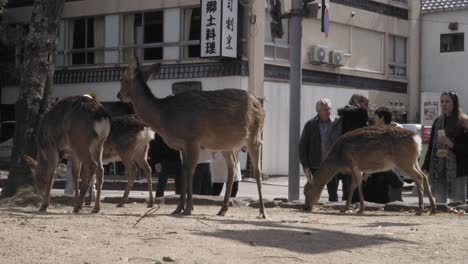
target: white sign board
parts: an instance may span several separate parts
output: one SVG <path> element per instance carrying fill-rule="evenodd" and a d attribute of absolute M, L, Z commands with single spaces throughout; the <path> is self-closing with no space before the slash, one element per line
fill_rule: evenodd
<path fill-rule="evenodd" d="M 235 58 L 237 57 L 237 47 L 238 11 L 238 0 L 223 0 L 222 25 L 222 39 L 221 44 L 222 52 L 221 56 Z"/>
<path fill-rule="evenodd" d="M 440 93 L 427 92 L 423 92 L 421 96 L 421 122 L 423 126 L 432 126 L 432 125 L 435 120 L 440 114 L 441 113 L 440 108 Z"/>
<path fill-rule="evenodd" d="M 221 41 L 221 27 L 222 23 L 221 19 L 222 5 L 222 0 L 201 0 L 201 44 L 200 49 L 201 47 L 200 57 L 219 57 L 221 54 L 220 39 Z"/>

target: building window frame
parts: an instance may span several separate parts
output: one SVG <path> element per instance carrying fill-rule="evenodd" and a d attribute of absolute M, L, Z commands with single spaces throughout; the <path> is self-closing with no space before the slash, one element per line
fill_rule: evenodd
<path fill-rule="evenodd" d="M 289 62 L 290 45 L 289 24 L 289 19 L 282 19 L 284 35 L 281 39 L 271 37 L 271 29 L 269 23 L 272 21 L 271 16 L 268 10 L 266 10 L 265 17 L 265 38 L 264 45 L 265 51 L 264 58 L 267 60 L 279 62 Z"/>
<path fill-rule="evenodd" d="M 408 46 L 407 48 L 408 43 L 407 38 L 402 36 L 394 35 L 389 34 L 387 44 L 388 42 L 387 53 L 387 74 L 389 77 L 401 79 L 407 79 L 408 73 L 408 66 L 407 62 L 408 60 L 407 56 L 408 52 Z M 398 41 L 403 41 L 403 44 L 398 45 Z M 400 46 L 403 50 L 399 49 Z M 398 59 L 399 57 L 404 59 Z M 403 55 L 400 53 L 403 52 Z"/>

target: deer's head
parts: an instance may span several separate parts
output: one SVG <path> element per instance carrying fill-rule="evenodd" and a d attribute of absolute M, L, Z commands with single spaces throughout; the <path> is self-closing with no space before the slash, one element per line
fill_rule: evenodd
<path fill-rule="evenodd" d="M 161 63 L 154 64 L 147 68 L 148 69 L 143 70 L 140 65 L 137 58 L 127 67 L 120 80 L 121 84 L 120 90 L 117 96 L 121 102 L 127 103 L 131 103 L 131 99 L 136 93 L 139 89 L 143 89 L 146 85 L 146 83 L 151 76 L 159 74 L 161 67 Z"/>
<path fill-rule="evenodd" d="M 323 189 L 315 182 L 314 184 L 314 177 L 311 172 L 310 175 L 306 173 L 307 181 L 307 182 L 304 187 L 304 191 L 305 201 L 304 210 L 308 211 L 312 211 L 313 207 L 317 202 L 320 198 L 321 193 Z"/>
<path fill-rule="evenodd" d="M 23 155 L 23 161 L 27 166 L 30 170 L 31 175 L 32 173 L 35 188 L 37 193 L 40 195 L 44 196 L 46 192 L 46 190 L 51 187 L 49 185 L 48 187 L 47 171 L 47 167 L 43 165 L 48 163 L 46 162 L 48 161 L 43 162 L 39 162 L 35 159 L 27 155 Z"/>

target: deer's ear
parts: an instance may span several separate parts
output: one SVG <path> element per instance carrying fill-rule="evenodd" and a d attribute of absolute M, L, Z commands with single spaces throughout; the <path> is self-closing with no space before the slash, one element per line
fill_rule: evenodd
<path fill-rule="evenodd" d="M 155 76 L 159 75 L 159 74 L 161 70 L 161 63 L 157 63 L 155 64 L 154 64 L 149 67 L 143 72 L 144 76 L 145 82 L 147 82 L 151 76 Z"/>
<path fill-rule="evenodd" d="M 31 157 L 27 155 L 23 155 L 23 160 L 25 164 L 29 167 L 34 170 L 34 168 L 35 170 L 38 164 L 36 160 Z"/>

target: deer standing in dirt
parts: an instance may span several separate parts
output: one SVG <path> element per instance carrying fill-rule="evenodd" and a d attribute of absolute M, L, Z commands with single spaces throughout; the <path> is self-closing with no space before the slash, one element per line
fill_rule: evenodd
<path fill-rule="evenodd" d="M 318 200 L 324 187 L 336 174 L 340 173 L 352 175 L 353 180 L 345 207 L 342 211 L 344 212 L 348 210 L 352 199 L 352 195 L 357 185 L 360 197 L 360 205 L 358 213 L 364 213 L 364 200 L 362 190 L 362 173 L 368 174 L 377 172 L 386 171 L 397 168 L 401 170 L 411 177 L 418 187 L 419 203 L 419 208 L 416 215 L 421 215 L 423 211 L 423 194 L 425 190 L 430 200 L 432 210 L 431 211 L 432 215 L 436 213 L 436 208 L 429 184 L 427 176 L 420 168 L 418 161 L 421 148 L 421 139 L 413 132 L 401 128 L 386 126 L 372 126 L 355 130 L 347 133 L 340 137 L 334 145 L 326 158 L 321 165 L 316 175 L 307 175 L 307 182 L 304 188 L 305 200 L 305 209 L 311 210 Z"/>
<path fill-rule="evenodd" d="M 103 156 L 103 164 L 118 161 L 123 161 L 128 178 L 127 186 L 122 200 L 117 206 L 120 207 L 127 201 L 129 193 L 132 187 L 136 174 L 137 176 L 141 168 L 147 178 L 149 195 L 148 207 L 152 207 L 154 203 L 152 188 L 151 168 L 147 161 L 150 141 L 154 139 L 155 133 L 143 122 L 133 115 L 128 115 L 126 116 L 116 117 L 112 118 L 110 134 L 104 145 Z M 77 191 L 77 187 L 75 187 L 75 191 Z"/>
<path fill-rule="evenodd" d="M 233 184 L 233 179 L 237 159 L 235 154 L 242 146 L 246 147 L 253 164 L 259 194 L 260 208 L 260 217 L 266 218 L 262 197 L 262 182 L 260 168 L 261 135 L 265 116 L 263 108 L 259 100 L 245 91 L 237 89 L 228 89 L 213 91 L 196 91 L 186 92 L 160 99 L 155 97 L 146 83 L 152 73 L 159 74 L 161 67 L 160 63 L 153 65 L 147 71 L 143 72 L 139 64 L 131 63 L 123 75 L 121 81 L 121 87 L 117 97 L 123 102 L 130 102 L 134 107 L 136 114 L 156 132 L 160 135 L 168 146 L 182 152 L 183 162 L 183 173 L 181 187 L 181 193 L 177 208 L 173 213 L 190 215 L 193 207 L 192 193 L 193 175 L 198 158 L 200 149 L 206 149 L 214 151 L 222 151 L 228 165 L 228 180 L 223 205 L 218 214 L 224 216 L 228 210 L 229 200 Z"/>
<path fill-rule="evenodd" d="M 30 168 L 35 180 L 35 186 L 38 193 L 44 197 L 39 211 L 46 211 L 50 200 L 50 193 L 53 183 L 55 171 L 61 157 L 68 157 L 72 160 L 75 186 L 78 186 L 78 179 L 82 168 L 82 185 L 79 193 L 75 191 L 75 203 L 73 212 L 77 213 L 81 208 L 92 177 L 96 174 L 97 186 L 97 194 L 94 208 L 92 212 L 96 213 L 100 211 L 100 197 L 104 174 L 104 170 L 102 164 L 103 146 L 109 134 L 111 126 L 111 121 L 109 116 L 105 111 L 100 103 L 88 96 L 74 96 L 63 99 L 54 105 L 44 116 L 40 122 L 37 132 L 37 152 L 36 159 L 25 155 L 24 160 Z"/>

